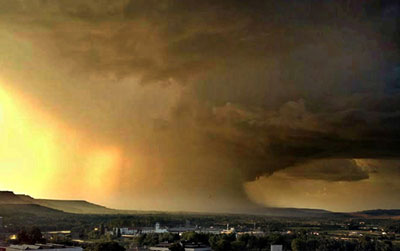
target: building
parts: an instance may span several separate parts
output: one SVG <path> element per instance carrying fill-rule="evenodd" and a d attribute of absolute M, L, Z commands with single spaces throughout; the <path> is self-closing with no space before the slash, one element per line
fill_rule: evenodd
<path fill-rule="evenodd" d="M 211 251 L 213 250 L 209 247 L 200 243 L 181 243 L 181 245 L 183 245 L 185 251 Z M 174 245 L 171 243 L 161 243 L 149 248 L 149 250 L 156 251 L 169 251 L 171 246 Z"/>
<path fill-rule="evenodd" d="M 195 232 L 202 233 L 216 234 L 220 234 L 223 230 L 223 229 L 211 227 L 207 228 L 202 228 Z"/>
<path fill-rule="evenodd" d="M 133 228 L 129 228 L 125 227 L 121 228 L 114 228 L 113 233 L 113 234 L 117 235 L 119 230 L 119 233 L 123 236 L 129 237 L 135 235 L 139 234 L 156 233 L 165 233 L 169 232 L 167 228 L 162 228 L 160 227 L 160 223 L 156 223 L 155 226 L 156 227 L 149 227 Z"/>
<path fill-rule="evenodd" d="M 137 229 L 124 227 L 125 228 L 120 228 L 120 231 L 121 235 L 133 235 L 137 233 L 138 231 Z"/>
<path fill-rule="evenodd" d="M 182 233 L 189 232 L 198 232 L 198 228 L 194 227 L 173 227 L 175 228 L 170 228 L 167 230 L 171 233 L 177 234 L 181 235 Z"/>
<path fill-rule="evenodd" d="M 271 245 L 271 251 L 282 251 L 283 250 L 283 246 L 281 245 Z"/>
<path fill-rule="evenodd" d="M 231 227 L 232 228 L 229 228 L 229 224 L 228 223 L 226 229 L 223 230 L 222 229 L 221 234 L 231 234 L 236 232 L 235 228 Z"/>
<path fill-rule="evenodd" d="M 155 226 L 155 233 L 167 233 L 168 231 L 168 230 L 164 228 L 160 228 L 160 223 L 157 222 Z"/>
<path fill-rule="evenodd" d="M 243 235 L 247 235 L 245 234 L 250 235 L 257 236 L 262 237 L 260 236 L 265 236 L 265 232 L 261 231 L 257 231 L 256 230 L 252 231 L 247 231 L 241 232 L 237 232 L 237 236 Z"/>
<path fill-rule="evenodd" d="M 73 247 L 57 244 L 43 244 L 27 245 L 23 244 L 25 245 L 12 245 L 8 247 L 5 247 L 4 251 L 12 251 L 29 250 L 33 250 L 52 251 L 82 251 L 84 250 L 80 247 Z"/>
<path fill-rule="evenodd" d="M 221 234 L 231 234 L 236 232 L 235 228 L 231 228 L 229 229 L 225 229 L 221 231 Z"/>
<path fill-rule="evenodd" d="M 201 244 L 185 244 L 184 247 L 185 251 L 211 251 L 213 250 L 209 247 L 205 245 Z"/>
<path fill-rule="evenodd" d="M 155 231 L 154 227 L 143 227 L 139 229 L 139 233 L 143 234 L 148 233 L 154 233 Z"/>
<path fill-rule="evenodd" d="M 43 235 L 44 238 L 48 239 L 52 240 L 51 239 L 59 237 L 71 237 L 71 231 L 69 230 L 65 230 L 61 231 L 54 231 L 44 232 Z"/>
<path fill-rule="evenodd" d="M 135 228 L 121 227 L 123 228 L 115 228 L 111 231 L 107 231 L 106 233 L 113 235 L 118 235 L 118 231 L 122 236 L 127 235 L 132 236 L 137 234 L 141 231 L 139 229 Z"/>

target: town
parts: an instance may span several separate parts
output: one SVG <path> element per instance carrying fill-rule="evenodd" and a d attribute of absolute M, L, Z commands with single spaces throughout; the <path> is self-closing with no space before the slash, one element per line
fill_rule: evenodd
<path fill-rule="evenodd" d="M 35 215 L 30 221 L 17 222 L 15 218 L 0 218 L 1 228 L 1 235 L 0 250 L 10 251 L 19 250 L 57 250 L 68 251 L 91 250 L 97 251 L 104 250 L 136 250 L 140 251 L 149 250 L 157 251 L 172 250 L 200 251 L 255 250 L 281 251 L 286 250 L 380 250 L 400 250 L 400 221 L 389 219 L 337 218 L 327 219 L 253 216 L 249 215 L 227 215 L 177 214 L 159 213 L 161 214 L 131 215 L 89 215 L 84 223 L 67 228 L 67 219 L 61 219 L 53 226 L 42 226 Z M 74 217 L 81 217 L 76 215 L 71 217 L 71 222 L 75 221 Z"/>

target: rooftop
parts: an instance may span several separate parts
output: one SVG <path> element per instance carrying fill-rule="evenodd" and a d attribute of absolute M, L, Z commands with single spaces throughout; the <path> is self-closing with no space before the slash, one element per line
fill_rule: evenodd
<path fill-rule="evenodd" d="M 54 249 L 72 249 L 76 248 L 77 250 L 81 250 L 80 248 L 76 247 L 69 247 L 64 245 L 58 244 L 40 244 L 30 245 L 25 244 L 21 245 L 12 245 L 6 250 L 10 249 L 11 250 L 35 250 Z"/>

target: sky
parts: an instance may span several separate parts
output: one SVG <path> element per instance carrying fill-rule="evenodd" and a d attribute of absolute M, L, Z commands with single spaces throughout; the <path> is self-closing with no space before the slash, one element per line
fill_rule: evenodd
<path fill-rule="evenodd" d="M 399 1 L 313 0 L 283 1 L 195 0 L 58 0 L 0 0 L 0 190 L 10 190 L 39 198 L 84 199 L 114 208 L 149 210 L 243 212 L 260 206 L 279 207 L 319 208 L 337 211 L 354 211 L 377 208 L 400 208 L 400 52 L 399 18 L 400 5 Z"/>

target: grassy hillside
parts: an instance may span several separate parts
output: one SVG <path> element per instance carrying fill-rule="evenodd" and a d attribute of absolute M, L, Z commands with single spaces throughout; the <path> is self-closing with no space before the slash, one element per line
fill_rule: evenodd
<path fill-rule="evenodd" d="M 0 191 L 0 204 L 31 204 L 34 199 L 28 196 L 24 195 L 15 195 L 13 192 L 9 191 Z"/>
<path fill-rule="evenodd" d="M 0 205 L 6 204 L 8 208 L 12 206 L 10 205 L 31 204 L 36 205 L 69 213 L 84 214 L 112 214 L 121 213 L 116 210 L 111 209 L 82 200 L 53 200 L 39 199 L 35 199 L 27 195 L 21 195 L 15 194 L 10 191 L 0 191 Z M 29 208 L 25 206 L 20 209 Z"/>
<path fill-rule="evenodd" d="M 66 212 L 80 214 L 114 214 L 118 213 L 118 211 L 85 201 L 81 200 L 53 200 L 37 199 L 36 198 L 35 203 L 40 205 L 46 207 L 59 210 Z"/>
<path fill-rule="evenodd" d="M 41 216 L 51 216 L 64 214 L 64 212 L 57 210 L 49 208 L 34 204 L 0 204 L 0 215 L 4 217 L 18 215 L 23 215 L 30 216 L 28 215 Z"/>

